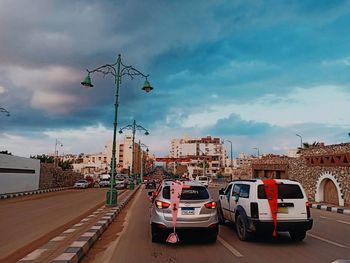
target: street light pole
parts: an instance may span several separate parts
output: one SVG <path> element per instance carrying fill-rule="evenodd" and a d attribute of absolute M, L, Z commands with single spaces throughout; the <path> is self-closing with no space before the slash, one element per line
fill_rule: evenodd
<path fill-rule="evenodd" d="M 114 83 L 116 87 L 114 104 L 115 108 L 114 112 L 113 133 L 112 155 L 111 160 L 111 170 L 110 185 L 110 189 L 106 196 L 106 205 L 113 206 L 117 205 L 117 193 L 114 188 L 115 180 L 116 156 L 116 135 L 118 119 L 119 95 L 119 91 L 122 78 L 124 75 L 128 75 L 132 79 L 136 76 L 140 76 L 146 79 L 145 80 L 142 90 L 148 93 L 153 89 L 148 81 L 148 75 L 143 74 L 142 72 L 134 68 L 134 67 L 123 64 L 121 59 L 121 55 L 119 53 L 117 60 L 114 64 L 107 64 L 98 67 L 92 70 L 87 70 L 88 74 L 81 84 L 86 87 L 93 87 L 90 75 L 96 72 L 101 73 L 105 76 L 111 74 L 114 78 Z"/>
<path fill-rule="evenodd" d="M 58 154 L 57 145 L 61 146 L 62 148 L 63 146 L 63 144 L 56 138 L 55 142 L 55 146 L 54 159 L 54 165 L 55 169 L 57 166 L 57 162 Z"/>
<path fill-rule="evenodd" d="M 135 145 L 135 137 L 136 131 L 145 131 L 145 135 L 149 135 L 149 131 L 140 125 L 137 124 L 135 120 L 134 119 L 133 124 L 131 124 L 127 125 L 120 129 L 119 132 L 121 135 L 123 132 L 123 130 L 132 130 L 132 163 L 131 170 L 133 182 L 130 185 L 130 189 L 134 189 L 134 184 L 135 176 L 134 172 L 135 172 L 134 168 L 135 164 L 134 165 Z"/>
<path fill-rule="evenodd" d="M 257 156 L 259 159 L 260 154 L 259 153 L 259 148 L 257 147 L 252 148 L 256 150 L 257 150 Z"/>
<path fill-rule="evenodd" d="M 230 163 L 231 168 L 231 176 L 230 181 L 232 181 L 233 177 L 233 149 L 232 145 L 233 145 L 232 141 L 228 140 L 224 140 L 230 143 L 230 154 L 231 158 L 230 156 L 231 160 L 230 162 L 231 164 Z"/>
<path fill-rule="evenodd" d="M 140 179 L 142 184 L 143 180 L 143 177 L 144 169 L 143 165 L 144 167 L 143 156 L 143 152 L 142 147 L 147 147 L 146 152 L 148 153 L 149 150 L 147 145 L 143 144 L 139 139 L 140 155 L 141 164 L 140 167 Z"/>
<path fill-rule="evenodd" d="M 302 150 L 303 146 L 303 143 L 302 136 L 298 134 L 295 135 L 299 137 L 300 137 L 300 142 L 301 146 L 300 146 Z"/>

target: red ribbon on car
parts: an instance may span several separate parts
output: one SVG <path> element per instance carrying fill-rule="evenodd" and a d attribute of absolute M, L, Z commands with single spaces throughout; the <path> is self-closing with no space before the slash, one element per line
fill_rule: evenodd
<path fill-rule="evenodd" d="M 274 224 L 273 236 L 276 237 L 277 235 L 277 223 L 278 203 L 278 186 L 275 180 L 273 179 L 267 179 L 263 180 L 266 197 L 268 200 L 269 205 Z"/>

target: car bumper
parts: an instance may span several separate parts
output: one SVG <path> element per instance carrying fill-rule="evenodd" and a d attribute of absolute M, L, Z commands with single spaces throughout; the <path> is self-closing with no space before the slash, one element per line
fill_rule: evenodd
<path fill-rule="evenodd" d="M 313 219 L 308 219 L 306 220 L 281 221 L 277 221 L 277 231 L 306 231 L 311 229 L 313 224 Z M 273 231 L 274 227 L 274 222 L 272 221 L 261 221 L 257 219 L 248 219 L 248 223 L 250 231 L 253 232 L 258 232 Z"/>
<path fill-rule="evenodd" d="M 187 219 L 183 217 L 178 217 L 176 223 L 176 228 L 178 229 L 207 228 L 212 226 L 216 224 L 218 224 L 218 220 L 217 213 L 214 213 L 210 214 L 205 214 L 198 218 L 189 218 Z M 161 225 L 165 228 L 173 228 L 173 224 L 172 217 L 171 215 L 165 215 L 161 212 L 157 212 L 151 219 L 151 222 L 156 224 Z"/>
<path fill-rule="evenodd" d="M 74 185 L 74 188 L 85 188 L 87 186 L 83 185 Z"/>
<path fill-rule="evenodd" d="M 214 224 L 213 224 L 208 227 L 178 227 L 176 224 L 176 233 L 180 234 L 180 235 L 184 233 L 194 235 L 210 234 L 218 235 L 219 233 L 219 227 L 218 223 Z M 163 232 L 163 234 L 169 234 L 173 232 L 173 227 L 164 227 L 164 225 L 163 224 L 151 223 L 152 227 L 156 227 L 157 228 Z"/>

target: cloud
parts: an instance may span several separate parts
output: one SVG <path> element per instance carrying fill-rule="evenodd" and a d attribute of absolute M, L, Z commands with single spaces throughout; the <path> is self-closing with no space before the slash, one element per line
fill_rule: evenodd
<path fill-rule="evenodd" d="M 350 25 L 349 12 L 349 3 L 341 1 L 323 1 L 311 5 L 304 1 L 283 2 L 273 0 L 263 3 L 254 0 L 248 4 L 244 1 L 188 1 L 162 2 L 154 0 L 145 2 L 133 1 L 61 1 L 29 0 L 24 2 L 5 0 L 0 3 L 0 106 L 11 111 L 11 118 L 1 119 L 0 133 L 33 140 L 34 148 L 39 136 L 49 136 L 43 132 L 65 131 L 65 135 L 75 137 L 75 131 L 83 132 L 99 124 L 110 130 L 113 124 L 115 87 L 112 78 L 93 75 L 94 88 L 87 90 L 81 88 L 79 83 L 84 76 L 86 68 L 92 69 L 106 63 L 114 63 L 118 53 L 122 54 L 123 62 L 151 74 L 150 80 L 155 89 L 149 94 L 140 93 L 141 79 L 123 79 L 120 91 L 119 125 L 127 124 L 135 119 L 160 137 L 152 142 L 162 154 L 167 148 L 166 140 L 186 133 L 192 136 L 200 136 L 210 131 L 218 134 L 239 136 L 249 146 L 249 137 L 265 136 L 264 141 L 279 144 L 273 149 L 283 149 L 291 144 L 269 139 L 283 136 L 272 132 L 283 128 L 306 124 L 303 130 L 317 134 L 315 123 L 325 126 L 338 127 L 340 135 L 350 119 L 346 114 L 350 79 L 347 65 L 350 52 L 348 44 L 350 37 L 347 31 Z M 95 144 L 87 141 L 88 146 L 76 144 L 72 145 L 93 151 Z M 329 136 L 329 141 L 335 141 L 335 128 Z M 92 129 L 98 135 L 101 131 Z"/>
<path fill-rule="evenodd" d="M 197 126 L 204 127 L 215 124 L 219 119 L 228 117 L 233 112 L 240 115 L 243 120 L 249 121 L 264 122 L 270 125 L 288 126 L 289 125 L 309 123 L 322 123 L 332 125 L 338 125 L 348 127 L 350 122 L 350 116 L 346 113 L 348 108 L 348 102 L 350 99 L 349 93 L 345 91 L 346 87 L 332 86 L 318 86 L 309 88 L 295 88 L 284 96 L 272 94 L 268 94 L 247 103 L 236 103 L 216 104 L 211 105 L 204 111 L 190 113 L 182 125 L 185 127 Z"/>
<path fill-rule="evenodd" d="M 6 87 L 0 86 L 0 94 L 5 93 L 7 90 L 4 88 Z"/>
<path fill-rule="evenodd" d="M 247 136 L 264 134 L 270 130 L 274 128 L 269 125 L 270 124 L 258 122 L 242 120 L 239 116 L 235 114 L 231 114 L 228 118 L 219 119 L 208 131 L 209 134 L 230 135 L 238 136 L 243 135 Z"/>

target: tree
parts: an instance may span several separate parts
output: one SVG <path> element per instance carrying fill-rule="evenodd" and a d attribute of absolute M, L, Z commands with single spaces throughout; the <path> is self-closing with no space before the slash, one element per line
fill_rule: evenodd
<path fill-rule="evenodd" d="M 72 163 L 74 162 L 69 160 L 64 161 L 60 160 L 59 159 L 58 166 L 62 168 L 63 171 L 69 170 L 73 168 Z"/>
<path fill-rule="evenodd" d="M 52 156 L 50 156 L 43 154 L 42 155 L 30 156 L 30 158 L 35 159 L 41 160 L 39 161 L 42 163 L 54 163 L 54 157 Z"/>
<path fill-rule="evenodd" d="M 303 148 L 306 149 L 316 147 L 317 147 L 321 144 L 320 143 L 315 141 L 311 144 L 307 143 L 308 142 L 303 143 Z"/>
<path fill-rule="evenodd" d="M 0 154 L 12 155 L 12 153 L 7 150 L 2 150 L 4 151 L 0 151 Z"/>

